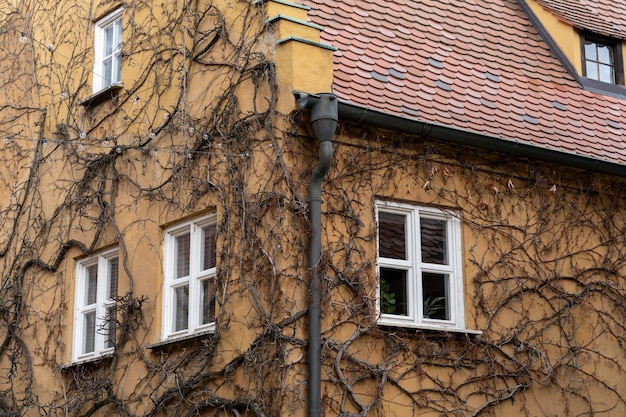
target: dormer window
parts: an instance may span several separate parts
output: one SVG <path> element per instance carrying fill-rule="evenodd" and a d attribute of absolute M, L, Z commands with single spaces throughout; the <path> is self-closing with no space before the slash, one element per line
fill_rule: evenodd
<path fill-rule="evenodd" d="M 618 48 L 619 42 L 610 38 L 588 33 L 581 34 L 583 65 L 583 75 L 587 78 L 610 84 L 623 84 L 622 65 L 621 48 Z"/>

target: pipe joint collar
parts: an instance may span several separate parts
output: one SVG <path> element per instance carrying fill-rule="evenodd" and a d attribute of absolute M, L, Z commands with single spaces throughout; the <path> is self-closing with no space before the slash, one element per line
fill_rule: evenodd
<path fill-rule="evenodd" d="M 311 122 L 316 136 L 320 142 L 332 141 L 338 124 L 338 101 L 336 96 L 331 93 L 319 93 L 319 98 L 311 109 Z"/>

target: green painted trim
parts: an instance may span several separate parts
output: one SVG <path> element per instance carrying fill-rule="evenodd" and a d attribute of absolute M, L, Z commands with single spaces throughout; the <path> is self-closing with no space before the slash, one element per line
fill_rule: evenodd
<path fill-rule="evenodd" d="M 334 46 L 312 41 L 303 38 L 291 36 L 277 41 L 277 44 L 282 44 L 290 41 L 294 41 L 314 46 L 321 47 L 319 48 L 335 51 L 339 50 L 338 49 L 338 48 Z"/>
<path fill-rule="evenodd" d="M 281 4 L 309 11 L 311 10 L 311 7 L 303 5 L 293 3 L 283 0 L 255 0 L 252 5 L 256 5 L 271 1 L 272 2 Z"/>
<path fill-rule="evenodd" d="M 325 29 L 321 26 L 317 25 L 313 23 L 298 19 L 288 16 L 280 14 L 277 15 L 272 17 L 266 20 L 266 24 L 269 24 L 274 22 L 278 20 L 284 20 L 288 21 L 313 28 L 323 31 Z"/>

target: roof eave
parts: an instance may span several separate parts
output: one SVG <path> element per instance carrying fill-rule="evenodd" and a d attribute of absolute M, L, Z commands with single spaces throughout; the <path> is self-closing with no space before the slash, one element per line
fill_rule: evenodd
<path fill-rule="evenodd" d="M 339 99 L 339 121 L 345 120 L 357 123 L 362 123 L 381 128 L 451 143 L 468 146 L 520 157 L 537 160 L 579 169 L 622 177 L 626 177 L 626 165 L 614 162 L 555 149 L 548 148 L 499 137 L 486 135 L 476 132 L 400 116 L 356 105 Z M 317 102 L 319 96 L 297 91 L 293 91 L 300 108 L 309 108 Z"/>
<path fill-rule="evenodd" d="M 339 101 L 339 118 L 382 128 L 467 146 L 533 159 L 585 170 L 619 176 L 626 177 L 626 165 L 558 150 L 528 144 L 503 138 L 490 136 L 461 129 L 403 117 L 366 108 L 349 103 Z"/>
<path fill-rule="evenodd" d="M 626 165 L 563 151 L 528 144 L 503 138 L 490 136 L 457 128 L 403 117 L 366 108 L 349 103 L 339 101 L 339 118 L 359 123 L 363 123 L 382 128 L 453 143 L 531 159 L 539 160 L 579 169 L 619 176 L 626 177 Z"/>
<path fill-rule="evenodd" d="M 362 123 L 381 128 L 438 140 L 444 142 L 453 143 L 506 154 L 531 159 L 538 160 L 579 169 L 623 177 L 626 177 L 626 165 L 619 163 L 530 144 L 499 137 L 485 135 L 480 133 L 405 117 L 379 111 L 340 100 L 338 107 L 339 120 L 346 120 L 357 123 Z M 294 91 L 301 107 L 309 107 L 315 104 L 317 96 Z"/>

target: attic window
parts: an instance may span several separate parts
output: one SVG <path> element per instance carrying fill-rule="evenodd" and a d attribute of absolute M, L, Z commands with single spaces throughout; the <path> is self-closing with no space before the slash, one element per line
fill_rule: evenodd
<path fill-rule="evenodd" d="M 623 69 L 621 51 L 620 45 L 618 41 L 613 39 L 593 34 L 583 33 L 581 36 L 583 65 L 583 75 L 587 78 L 610 84 L 623 84 Z"/>

